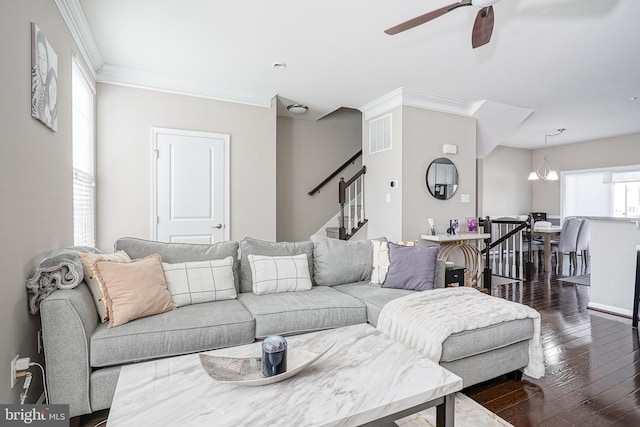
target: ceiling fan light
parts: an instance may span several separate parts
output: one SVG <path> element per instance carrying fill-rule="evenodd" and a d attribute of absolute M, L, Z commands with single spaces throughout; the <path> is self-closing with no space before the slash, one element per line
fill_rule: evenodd
<path fill-rule="evenodd" d="M 538 174 L 534 171 L 535 172 L 531 172 L 528 177 L 528 180 L 532 181 L 537 180 L 539 180 Z"/>

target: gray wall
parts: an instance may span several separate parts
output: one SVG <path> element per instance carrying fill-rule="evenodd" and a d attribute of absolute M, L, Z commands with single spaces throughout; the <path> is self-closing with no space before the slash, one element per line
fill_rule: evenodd
<path fill-rule="evenodd" d="M 476 216 L 476 122 L 474 118 L 412 107 L 404 107 L 403 118 L 403 222 L 402 234 L 403 240 L 419 239 L 421 234 L 425 234 L 427 229 L 427 218 L 435 218 L 437 232 L 445 233 L 450 219 L 458 219 L 462 231 L 465 218 Z M 449 158 L 456 166 L 458 173 L 458 189 L 450 200 L 439 200 L 430 195 L 424 178 L 430 162 L 440 157 Z M 442 144 L 455 144 L 458 148 L 458 154 L 442 154 Z M 469 194 L 470 203 L 461 203 L 461 194 Z"/>
<path fill-rule="evenodd" d="M 409 240 L 417 239 L 427 231 L 427 218 L 435 218 L 438 233 L 445 233 L 449 219 L 459 219 L 462 223 L 466 217 L 475 216 L 476 194 L 476 121 L 472 118 L 413 107 L 396 107 L 392 112 L 392 149 L 372 155 L 368 154 L 369 120 L 363 122 L 363 149 L 366 155 L 363 160 L 367 167 L 365 199 L 369 221 L 369 237 L 384 236 L 392 240 Z M 448 157 L 455 163 L 459 176 L 459 185 L 456 194 L 450 199 L 445 201 L 436 199 L 429 194 L 425 180 L 425 175 L 430 162 L 439 157 Z M 457 144 L 458 155 L 442 155 L 442 144 Z M 461 203 L 460 194 L 469 194 L 470 203 Z M 398 187 L 390 188 L 390 180 L 398 180 Z M 390 202 L 386 202 L 386 194 L 390 194 Z"/>
<path fill-rule="evenodd" d="M 320 192 L 310 196 L 306 194 L 352 156 L 361 149 L 362 131 L 361 123 L 362 117 L 358 110 L 341 109 L 317 121 L 278 116 L 277 125 L 277 241 L 293 241 L 306 240 L 339 211 L 337 184 L 341 176 L 348 179 L 360 169 L 362 162 L 361 156 L 322 188 Z"/>
<path fill-rule="evenodd" d="M 54 2 L 49 0 L 14 1 L 3 1 L 0 13 L 0 42 L 2 54 L 2 66 L 0 70 L 0 126 L 2 130 L 2 154 L 0 158 L 0 189 L 3 250 L 0 259 L 0 270 L 2 274 L 2 297 L 0 301 L 0 379 L 0 403 L 17 403 L 23 381 L 19 380 L 14 389 L 10 389 L 9 372 L 10 361 L 18 354 L 43 362 L 43 357 L 37 355 L 37 332 L 40 328 L 39 316 L 29 315 L 25 282 L 39 262 L 52 249 L 73 245 L 72 216 L 72 175 L 71 80 L 72 54 L 77 48 Z M 53 132 L 31 117 L 30 103 L 31 85 L 30 73 L 31 63 L 31 22 L 35 22 L 44 33 L 58 56 L 58 132 Z M 36 369 L 27 402 L 34 403 L 42 392 L 40 371 Z"/>
<path fill-rule="evenodd" d="M 548 160 L 551 166 L 560 173 L 562 171 L 576 170 L 640 164 L 640 133 L 613 138 L 601 139 L 580 143 L 550 147 L 548 151 Z M 532 210 L 546 212 L 553 215 L 560 215 L 560 180 L 553 182 L 533 181 L 532 186 Z M 544 158 L 544 149 L 534 150 L 530 166 L 531 170 L 537 168 Z"/>
<path fill-rule="evenodd" d="M 368 238 L 386 237 L 395 241 L 402 240 L 402 200 L 403 196 L 402 167 L 402 149 L 403 145 L 402 132 L 402 125 L 403 107 L 397 107 L 391 111 L 392 149 L 369 155 L 369 124 L 371 120 L 363 121 L 362 134 L 363 164 L 367 165 L 367 173 L 365 177 L 365 199 L 366 215 L 368 219 Z M 398 180 L 399 186 L 392 189 L 389 183 L 393 180 Z M 386 193 L 390 194 L 390 202 L 386 201 Z"/>
<path fill-rule="evenodd" d="M 231 240 L 239 240 L 246 236 L 269 240 L 276 240 L 276 102 L 269 108 L 258 107 L 107 84 L 98 84 L 97 185 L 98 189 L 97 210 L 97 246 L 106 251 L 111 250 L 116 239 L 123 236 L 151 238 L 152 187 L 151 156 L 151 127 L 159 127 L 230 134 L 230 190 Z"/>
<path fill-rule="evenodd" d="M 501 146 L 497 146 L 483 159 L 478 161 L 481 166 L 478 175 L 479 216 L 502 216 L 526 214 L 531 211 L 532 185 L 527 178 L 531 171 L 532 151 L 527 149 L 521 149 Z"/>

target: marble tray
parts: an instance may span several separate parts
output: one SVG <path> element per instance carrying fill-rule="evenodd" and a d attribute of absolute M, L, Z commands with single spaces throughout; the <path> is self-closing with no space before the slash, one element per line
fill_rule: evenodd
<path fill-rule="evenodd" d="M 284 380 L 293 376 L 300 372 L 312 364 L 334 346 L 335 342 L 320 352 L 308 350 L 304 348 L 296 348 L 288 350 L 287 365 L 287 371 L 281 374 L 268 377 L 263 376 L 261 368 L 262 364 L 261 357 L 252 357 L 242 358 L 215 356 L 204 354 L 199 355 L 202 366 L 207 374 L 219 382 L 223 383 L 248 386 L 260 386 L 275 383 Z"/>

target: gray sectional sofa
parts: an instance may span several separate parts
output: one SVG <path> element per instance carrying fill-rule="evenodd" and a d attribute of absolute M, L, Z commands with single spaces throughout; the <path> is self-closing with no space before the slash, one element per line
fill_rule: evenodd
<path fill-rule="evenodd" d="M 289 335 L 368 322 L 375 326 L 382 307 L 388 302 L 415 291 L 384 288 L 370 284 L 372 251 L 370 241 L 345 242 L 313 235 L 311 242 L 275 243 L 246 238 L 239 242 L 223 242 L 211 245 L 163 243 L 131 238 L 118 239 L 114 250 L 124 250 L 133 259 L 157 253 L 168 263 L 209 260 L 233 256 L 237 295 L 236 299 L 188 305 L 168 312 L 138 319 L 114 328 L 100 322 L 92 295 L 84 282 L 74 289 L 56 291 L 41 303 L 41 315 L 50 403 L 70 404 L 70 417 L 110 408 L 121 366 L 142 361 L 250 343 L 270 335 Z M 528 340 L 533 336 L 533 323 L 531 319 L 506 322 L 495 326 L 451 335 L 444 343 L 441 365 L 462 377 L 465 387 L 511 372 L 516 372 L 528 364 Z M 247 259 L 248 254 L 273 256 L 306 254 L 313 279 L 312 289 L 308 291 L 256 295 L 252 293 L 251 271 Z M 438 262 L 437 287 L 444 287 L 444 263 Z"/>

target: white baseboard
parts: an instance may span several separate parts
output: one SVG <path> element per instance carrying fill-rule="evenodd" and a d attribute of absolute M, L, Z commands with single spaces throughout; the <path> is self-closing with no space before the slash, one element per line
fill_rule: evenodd
<path fill-rule="evenodd" d="M 629 318 L 632 318 L 633 314 L 633 311 L 603 304 L 588 302 L 587 308 L 612 314 L 622 316 Z"/>

